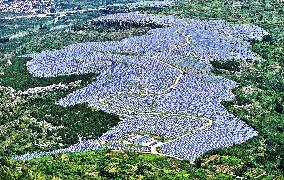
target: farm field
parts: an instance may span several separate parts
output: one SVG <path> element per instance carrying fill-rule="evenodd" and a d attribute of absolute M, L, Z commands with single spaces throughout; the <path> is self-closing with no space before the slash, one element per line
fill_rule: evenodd
<path fill-rule="evenodd" d="M 162 6 L 150 6 L 152 2 L 136 5 L 134 1 L 109 3 L 107 8 L 88 11 L 83 10 L 96 6 L 90 2 L 83 3 L 74 1 L 68 10 L 80 12 L 56 16 L 28 17 L 24 14 L 8 15 L 21 18 L 1 18 L 3 26 L 0 32 L 0 134 L 1 155 L 0 178 L 5 179 L 132 179 L 234 179 L 238 178 L 279 179 L 284 178 L 284 77 L 283 70 L 284 62 L 283 39 L 284 4 L 276 1 L 250 2 L 245 3 L 225 0 L 208 2 L 194 1 L 178 1 Z M 53 11 L 62 12 L 62 6 L 58 6 Z M 7 17 L 9 12 L 3 12 L 0 17 Z M 127 3 L 131 3 L 135 7 L 127 8 Z M 106 6 L 103 2 L 96 7 Z M 18 28 L 11 28 L 16 23 Z"/>

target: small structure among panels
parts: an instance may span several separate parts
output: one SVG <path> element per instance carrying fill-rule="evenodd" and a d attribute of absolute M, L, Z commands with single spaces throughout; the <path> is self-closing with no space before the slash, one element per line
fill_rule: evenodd
<path fill-rule="evenodd" d="M 152 145 L 157 144 L 157 141 L 153 138 L 149 136 L 144 135 L 140 135 L 134 134 L 130 136 L 128 140 L 127 139 L 128 144 L 132 144 L 140 146 L 154 146 Z"/>

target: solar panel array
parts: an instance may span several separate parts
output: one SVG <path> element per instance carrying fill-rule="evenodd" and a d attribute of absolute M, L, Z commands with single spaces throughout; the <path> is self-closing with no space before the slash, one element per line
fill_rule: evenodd
<path fill-rule="evenodd" d="M 79 90 L 74 92 L 59 100 L 58 105 L 69 106 L 82 103 L 88 103 L 96 108 L 119 115 L 124 120 L 99 138 L 100 142 L 112 142 L 116 145 L 116 141 L 132 133 L 142 132 L 154 134 L 160 137 L 174 139 L 162 145 L 159 152 L 171 156 L 192 160 L 211 149 L 226 147 L 243 142 L 257 135 L 259 133 L 242 121 L 228 112 L 219 102 L 232 100 L 234 96 L 229 90 L 237 86 L 236 82 L 211 74 L 210 61 L 214 60 L 225 61 L 234 59 L 245 60 L 255 60 L 255 54 L 250 50 L 251 46 L 248 41 L 252 39 L 261 39 L 267 32 L 261 28 L 253 25 L 228 24 L 224 21 L 216 20 L 192 20 L 178 19 L 172 16 L 156 16 L 141 14 L 136 12 L 109 15 L 98 18 L 94 21 L 112 23 L 117 22 L 121 23 L 129 21 L 142 24 L 150 23 L 163 24 L 163 28 L 152 29 L 145 35 L 130 37 L 119 41 L 91 42 L 74 44 L 57 51 L 48 51 L 22 56 L 33 58 L 27 64 L 27 68 L 34 77 L 52 77 L 73 74 L 83 74 L 93 72 L 100 73 L 96 81 Z M 195 73 L 205 68 L 207 73 Z M 121 144 L 118 149 L 130 149 Z M 86 150 L 85 146 L 80 146 L 81 150 Z M 24 158 L 33 157 L 32 153 Z M 122 55 L 131 52 L 132 55 Z"/>

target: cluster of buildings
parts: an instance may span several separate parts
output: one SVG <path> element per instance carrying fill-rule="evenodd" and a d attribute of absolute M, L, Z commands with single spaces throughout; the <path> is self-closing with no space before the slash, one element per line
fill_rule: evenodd
<path fill-rule="evenodd" d="M 217 60 L 224 61 L 236 58 L 243 60 L 256 58 L 250 48 L 249 39 L 260 39 L 268 33 L 261 28 L 251 25 L 228 24 L 223 21 L 209 21 L 176 19 L 172 16 L 153 16 L 140 14 L 135 12 L 110 15 L 98 18 L 97 21 L 133 21 L 139 23 L 157 23 L 165 27 L 151 30 L 145 35 L 126 38 L 120 41 L 94 42 L 75 44 L 56 51 L 47 51 L 40 53 L 26 55 L 22 57 L 29 57 L 33 59 L 27 63 L 27 67 L 33 76 L 40 77 L 53 77 L 61 75 L 90 73 L 94 71 L 100 73 L 96 81 L 79 90 L 74 92 L 59 100 L 58 105 L 69 106 L 81 103 L 88 103 L 97 108 L 120 116 L 123 120 L 116 126 L 101 136 L 99 140 L 103 142 L 114 142 L 115 149 L 132 149 L 125 144 L 116 144 L 118 140 L 131 134 L 139 132 L 153 134 L 165 138 L 174 138 L 174 140 L 161 146 L 160 153 L 171 156 L 191 160 L 212 149 L 226 147 L 243 142 L 257 135 L 256 131 L 248 125 L 228 112 L 221 102 L 232 100 L 234 96 L 229 90 L 236 87 L 236 82 L 210 74 L 210 69 L 205 73 L 197 74 L 185 69 L 181 69 L 178 65 L 186 66 L 185 61 L 198 60 L 204 65 L 209 64 L 211 60 Z M 129 143 L 149 147 L 154 140 L 146 137 L 134 137 Z M 131 52 L 138 55 L 126 56 L 118 53 Z M 194 66 L 189 64 L 191 68 L 199 68 Z M 117 53 L 102 53 L 104 52 L 119 52 Z M 196 114 L 201 114 L 201 117 L 196 117 Z M 110 74 L 112 78 L 107 78 Z M 145 152 L 149 149 L 145 147 Z"/>
<path fill-rule="evenodd" d="M 148 1 L 143 0 L 141 1 L 140 1 L 132 3 L 122 4 L 120 3 L 108 5 L 108 6 L 113 7 L 121 7 L 125 6 L 130 9 L 132 9 L 140 7 L 156 7 L 173 6 L 176 4 L 172 1 L 165 0 L 161 0 L 153 1 L 154 0 Z"/>
<path fill-rule="evenodd" d="M 18 13 L 31 14 L 35 14 L 42 13 L 40 14 L 48 13 L 52 12 L 53 9 L 54 11 L 55 5 L 53 0 L 12 0 L 14 1 L 7 0 L 3 0 L 5 1 L 0 1 L 0 12 L 9 12 Z"/>

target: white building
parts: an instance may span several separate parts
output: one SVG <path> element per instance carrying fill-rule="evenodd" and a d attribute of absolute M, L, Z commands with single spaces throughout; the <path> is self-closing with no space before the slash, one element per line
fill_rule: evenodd
<path fill-rule="evenodd" d="M 143 135 L 145 136 L 141 135 L 131 135 L 127 141 L 128 141 L 128 144 L 140 145 L 141 146 L 151 146 L 157 143 L 157 141 L 153 138 L 149 136 Z"/>

